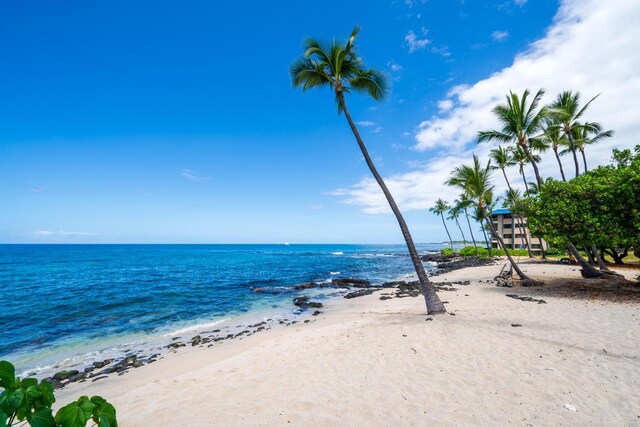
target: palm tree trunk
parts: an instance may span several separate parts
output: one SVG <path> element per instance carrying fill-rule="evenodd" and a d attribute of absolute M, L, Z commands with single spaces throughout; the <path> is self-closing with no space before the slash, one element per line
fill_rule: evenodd
<path fill-rule="evenodd" d="M 563 181 L 567 182 L 566 181 L 565 175 L 564 173 L 562 163 L 557 150 L 557 146 L 554 146 L 553 149 L 554 153 L 559 165 L 560 170 Z"/>
<path fill-rule="evenodd" d="M 420 288 L 424 298 L 428 314 L 436 314 L 445 313 L 446 309 L 436 293 L 435 286 L 429 280 L 417 251 L 408 227 L 396 203 L 382 178 L 379 174 L 351 117 L 345 103 L 343 94 L 340 90 L 338 94 L 340 104 L 364 158 L 372 174 L 382 190 L 396 218 L 402 233 L 418 278 Z"/>
<path fill-rule="evenodd" d="M 601 273 L 597 270 L 582 257 L 577 249 L 573 244 L 574 243 L 570 243 L 567 247 L 569 253 L 574 257 L 581 267 L 582 269 L 581 273 L 583 277 L 587 278 L 591 278 L 600 277 Z"/>
<path fill-rule="evenodd" d="M 491 255 L 491 251 L 492 243 L 488 238 L 485 231 L 485 227 L 481 222 L 480 224 L 482 229 L 485 240 L 485 241 L 487 244 L 487 248 L 489 255 Z"/>
<path fill-rule="evenodd" d="M 591 249 L 586 245 L 584 245 L 583 248 L 584 249 L 588 259 L 589 264 L 590 264 L 593 266 L 595 266 L 595 260 L 592 253 L 591 254 Z"/>
<path fill-rule="evenodd" d="M 529 193 L 528 186 L 524 172 L 524 170 L 522 166 L 520 168 L 521 176 L 522 176 L 525 187 L 525 192 L 526 196 L 529 196 Z"/>
<path fill-rule="evenodd" d="M 575 169 L 575 177 L 578 177 L 579 175 L 579 166 L 577 156 L 575 150 L 576 149 L 572 149 L 572 153 L 574 161 Z"/>
<path fill-rule="evenodd" d="M 546 255 L 543 244 L 542 239 L 542 238 L 538 236 L 537 238 L 538 238 L 541 254 L 542 259 L 546 259 Z"/>
<path fill-rule="evenodd" d="M 442 221 L 449 239 L 450 243 L 450 247 L 452 248 L 453 246 L 452 239 L 449 232 L 444 219 L 444 216 L 441 212 L 440 216 L 441 214 Z"/>
<path fill-rule="evenodd" d="M 513 268 L 516 272 L 522 281 L 525 286 L 529 286 L 540 285 L 540 283 L 533 280 L 523 273 L 517 264 L 513 259 L 509 253 L 505 245 L 503 240 L 494 228 L 491 222 L 484 209 L 484 206 L 481 205 L 482 212 L 485 220 L 493 237 L 497 240 L 499 245 L 504 251 L 507 257 Z"/>
<path fill-rule="evenodd" d="M 521 216 L 517 215 L 516 217 L 519 222 L 520 228 L 520 230 L 522 234 L 522 236 L 525 241 L 526 246 L 528 253 L 529 258 L 534 258 L 534 257 L 531 250 L 531 246 L 527 237 L 527 233 L 526 233 L 523 219 Z M 514 235 L 514 242 L 515 240 L 515 233 Z"/>
<path fill-rule="evenodd" d="M 463 240 L 463 241 L 466 246 L 466 239 L 463 232 L 461 227 L 460 226 L 459 222 L 456 217 L 455 220 L 456 224 L 461 232 L 461 233 Z"/>
<path fill-rule="evenodd" d="M 581 150 L 580 151 L 583 159 L 584 167 L 584 171 L 587 172 L 588 170 L 587 165 L 586 158 L 584 150 L 585 149 Z"/>
<path fill-rule="evenodd" d="M 591 247 L 597 262 L 600 270 L 604 270 L 609 271 L 609 270 L 599 252 L 596 246 L 597 245 L 592 245 Z"/>
<path fill-rule="evenodd" d="M 509 190 L 510 190 L 511 192 L 512 188 L 508 179 L 504 168 L 501 169 L 506 182 Z M 526 186 L 526 183 L 525 184 Z"/>
<path fill-rule="evenodd" d="M 466 208 L 464 210 L 466 219 L 467 219 L 468 226 L 471 236 L 472 240 L 476 255 L 478 255 L 478 252 L 476 243 L 475 238 L 472 231 L 472 226 L 471 228 L 469 217 Z"/>
<path fill-rule="evenodd" d="M 532 156 L 530 151 L 526 143 L 520 143 L 520 145 L 523 149 L 526 155 L 534 170 L 535 175 L 538 188 L 540 188 L 542 183 L 538 167 L 535 161 Z"/>

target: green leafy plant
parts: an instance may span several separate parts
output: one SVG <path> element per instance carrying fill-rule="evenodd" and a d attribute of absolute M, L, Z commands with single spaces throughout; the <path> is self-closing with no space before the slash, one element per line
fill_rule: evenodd
<path fill-rule="evenodd" d="M 445 248 L 441 250 L 441 254 L 445 256 L 451 256 L 455 255 L 455 253 L 453 249 L 451 248 Z"/>
<path fill-rule="evenodd" d="M 9 361 L 0 361 L 0 388 L 4 390 L 0 394 L 0 426 L 12 426 L 26 422 L 33 427 L 84 427 L 90 419 L 99 427 L 117 427 L 116 410 L 113 406 L 100 396 L 94 396 L 89 399 L 87 396 L 82 396 L 78 400 L 60 408 L 54 416 L 51 408 L 55 400 L 52 384 L 45 381 L 38 382 L 36 378 L 28 378 L 22 379 L 15 377 L 15 368 Z"/>

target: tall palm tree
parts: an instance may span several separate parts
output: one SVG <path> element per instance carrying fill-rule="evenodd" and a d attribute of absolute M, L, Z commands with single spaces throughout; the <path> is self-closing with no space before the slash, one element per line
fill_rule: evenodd
<path fill-rule="evenodd" d="M 339 115 L 343 112 L 365 160 L 372 174 L 385 196 L 401 230 L 419 281 L 419 286 L 423 294 L 428 314 L 446 313 L 445 306 L 438 297 L 434 286 L 429 280 L 417 251 L 408 227 L 393 197 L 373 162 L 346 105 L 345 95 L 353 91 L 367 94 L 376 101 L 383 100 L 387 92 L 386 78 L 376 69 L 367 69 L 358 55 L 354 43 L 360 28 L 355 27 L 346 43 L 341 44 L 334 39 L 330 44 L 324 44 L 312 38 L 305 40 L 303 56 L 291 65 L 290 72 L 293 87 L 300 87 L 304 91 L 315 88 L 328 88 L 334 93 Z"/>
<path fill-rule="evenodd" d="M 453 247 L 452 239 L 445 222 L 444 216 L 444 212 L 447 212 L 450 208 L 448 203 L 439 198 L 436 203 L 433 207 L 429 209 L 429 211 L 441 217 L 444 226 L 449 239 L 451 248 Z"/>
<path fill-rule="evenodd" d="M 507 257 L 513 268 L 525 285 L 538 285 L 539 283 L 528 277 L 519 267 L 509 253 L 502 238 L 497 232 L 494 227 L 487 211 L 487 205 L 491 203 L 492 195 L 494 186 L 491 183 L 491 161 L 487 162 L 486 166 L 482 167 L 477 156 L 473 155 L 473 166 L 462 165 L 455 167 L 450 177 L 446 182 L 449 185 L 457 187 L 464 191 L 473 199 L 477 206 L 493 237 L 497 240 L 500 247 L 504 250 Z"/>
<path fill-rule="evenodd" d="M 554 118 L 555 125 L 567 139 L 567 149 L 565 153 L 569 152 L 572 153 L 576 170 L 576 178 L 579 174 L 579 167 L 576 153 L 577 149 L 574 136 L 576 131 L 586 126 L 578 121 L 585 112 L 588 107 L 600 94 L 597 95 L 590 100 L 581 108 L 579 107 L 580 101 L 580 95 L 578 92 L 566 91 L 560 93 L 554 102 L 548 106 L 548 111 Z"/>
<path fill-rule="evenodd" d="M 601 126 L 597 123 L 591 123 L 587 122 L 581 127 L 574 130 L 574 139 L 576 148 L 581 154 L 583 161 L 585 173 L 588 169 L 585 153 L 585 147 L 596 143 L 605 138 L 613 137 L 614 132 L 613 130 L 601 131 Z"/>
<path fill-rule="evenodd" d="M 466 238 L 462 229 L 459 223 L 458 219 L 461 213 L 462 213 L 462 209 L 457 208 L 457 206 L 453 205 L 449 210 L 447 219 L 452 220 L 454 220 L 461 233 L 464 245 L 465 244 L 467 243 Z"/>
<path fill-rule="evenodd" d="M 509 181 L 507 177 L 505 169 L 516 164 L 511 154 L 511 150 L 501 147 L 503 146 L 498 146 L 498 148 L 491 150 L 490 154 L 490 158 L 494 164 L 492 167 L 493 170 L 500 169 L 506 182 L 509 189 L 513 189 L 512 188 Z"/>
<path fill-rule="evenodd" d="M 468 209 L 469 207 L 473 206 L 473 202 L 465 193 L 461 193 L 460 198 L 454 201 L 454 208 L 463 211 L 465 215 L 468 225 L 469 230 L 474 248 L 477 256 L 478 253 L 476 241 L 474 236 L 469 218 Z"/>
<path fill-rule="evenodd" d="M 559 147 L 568 145 L 567 137 L 562 133 L 558 123 L 554 122 L 554 116 L 550 116 L 545 121 L 545 129 L 542 138 L 552 149 L 559 166 L 560 171 L 563 181 L 566 181 L 562 163 L 559 154 Z"/>
<path fill-rule="evenodd" d="M 537 164 L 530 149 L 531 145 L 530 139 L 536 138 L 542 129 L 543 125 L 543 120 L 547 113 L 546 108 L 542 108 L 538 110 L 538 105 L 541 99 L 544 94 L 544 90 L 540 89 L 534 96 L 529 104 L 528 99 L 530 92 L 527 88 L 524 92 L 521 98 L 512 92 L 506 97 L 507 101 L 506 105 L 498 105 L 492 110 L 502 125 L 501 130 L 492 130 L 479 132 L 478 137 L 478 143 L 492 141 L 497 141 L 501 143 L 510 143 L 521 148 L 525 154 L 534 169 L 537 184 L 540 188 L 542 182 Z"/>

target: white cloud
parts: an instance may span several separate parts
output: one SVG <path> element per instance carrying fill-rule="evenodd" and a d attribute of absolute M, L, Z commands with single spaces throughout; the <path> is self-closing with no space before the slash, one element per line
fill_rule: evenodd
<path fill-rule="evenodd" d="M 365 127 L 370 127 L 375 125 L 375 122 L 369 121 L 359 121 L 356 123 L 360 126 Z"/>
<path fill-rule="evenodd" d="M 413 53 L 417 50 L 424 49 L 430 42 L 430 40 L 426 38 L 421 39 L 417 37 L 413 31 L 409 31 L 405 36 L 405 40 L 407 43 L 409 49 L 409 53 Z M 424 28 L 423 33 L 424 35 Z"/>
<path fill-rule="evenodd" d="M 496 104 L 502 103 L 509 89 L 520 94 L 526 87 L 534 91 L 541 87 L 547 90 L 543 103 L 548 103 L 562 90 L 573 90 L 581 92 L 584 102 L 599 93 L 603 93 L 589 108 L 583 119 L 600 122 L 606 129 L 613 129 L 616 133 L 614 137 L 588 148 L 587 157 L 590 168 L 610 162 L 612 148 L 629 148 L 637 144 L 640 131 L 640 55 L 634 54 L 640 35 L 640 3 L 621 0 L 602 2 L 595 0 L 564 0 L 545 36 L 515 58 L 513 64 L 476 83 L 453 87 L 445 98 L 438 103 L 441 112 L 420 123 L 416 136 L 415 150 L 422 151 L 440 149 L 446 150 L 446 154 L 436 152 L 423 168 L 385 178 L 401 209 L 427 209 L 439 196 L 451 201 L 457 193 L 443 184 L 453 167 L 461 163 L 468 163 L 473 152 L 485 160 L 492 146 L 488 144 L 475 145 L 477 131 L 494 128 L 498 124 L 491 111 Z M 334 193 L 343 197 L 343 202 L 360 206 L 368 213 L 388 213 L 387 203 L 373 179 L 365 178 L 353 186 Z M 541 175 L 559 177 L 558 167 L 552 154 L 545 154 L 540 165 Z M 522 184 L 516 168 L 509 170 L 510 180 L 521 188 Z M 570 159 L 564 157 L 565 174 L 574 175 Z M 498 174 L 493 178 L 499 192 L 504 188 L 503 179 Z M 526 169 L 528 181 L 533 180 L 532 170 Z M 442 110 L 450 104 L 445 101 L 451 101 L 453 108 Z"/>
<path fill-rule="evenodd" d="M 30 192 L 35 193 L 43 193 L 48 191 L 48 189 L 47 188 L 43 186 L 38 186 L 40 187 L 34 187 L 29 190 Z"/>
<path fill-rule="evenodd" d="M 454 106 L 454 102 L 449 99 L 445 99 L 438 102 L 438 107 L 440 111 L 441 112 L 445 112 L 451 110 Z"/>
<path fill-rule="evenodd" d="M 507 31 L 503 31 L 495 30 L 497 31 L 493 31 L 491 35 L 492 40 L 497 41 L 502 41 L 509 37 L 509 32 Z"/>
<path fill-rule="evenodd" d="M 388 61 L 387 66 L 394 72 L 398 72 L 403 70 L 403 68 L 401 65 L 397 64 L 393 61 Z"/>
<path fill-rule="evenodd" d="M 182 169 L 180 175 L 184 178 L 188 180 L 193 182 L 197 182 L 206 181 L 210 179 L 209 177 L 203 176 L 199 174 L 195 171 L 190 169 Z"/>

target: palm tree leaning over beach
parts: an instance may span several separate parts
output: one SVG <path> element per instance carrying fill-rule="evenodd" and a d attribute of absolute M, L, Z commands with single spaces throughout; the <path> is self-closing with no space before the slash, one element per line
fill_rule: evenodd
<path fill-rule="evenodd" d="M 447 185 L 454 186 L 461 189 L 467 193 L 469 197 L 473 199 L 489 229 L 493 237 L 497 240 L 499 245 L 504 250 L 509 261 L 525 286 L 539 285 L 540 283 L 528 277 L 519 267 L 509 253 L 502 238 L 495 229 L 487 212 L 487 205 L 492 203 L 494 186 L 491 183 L 491 163 L 489 160 L 484 168 L 481 166 L 478 157 L 473 155 L 473 166 L 461 165 L 456 167 L 447 181 Z"/>
<path fill-rule="evenodd" d="M 472 241 L 475 250 L 476 256 L 478 253 L 477 246 L 469 218 L 468 209 L 470 207 L 473 205 L 473 201 L 464 193 L 462 193 L 459 199 L 454 200 L 453 208 L 459 211 L 464 212 L 467 222 Z"/>
<path fill-rule="evenodd" d="M 530 92 L 527 88 L 524 92 L 521 98 L 512 92 L 506 97 L 507 101 L 506 105 L 502 104 L 495 107 L 493 111 L 502 125 L 501 130 L 492 130 L 479 132 L 478 137 L 478 143 L 485 142 L 496 141 L 500 143 L 509 143 L 521 148 L 533 167 L 538 187 L 542 186 L 542 180 L 538 169 L 537 162 L 534 158 L 531 149 L 531 139 L 538 138 L 543 126 L 543 120 L 547 113 L 544 107 L 538 110 L 538 105 L 541 99 L 544 94 L 544 90 L 540 89 L 534 96 L 530 104 L 528 104 L 528 99 Z"/>
<path fill-rule="evenodd" d="M 436 203 L 433 207 L 428 210 L 436 215 L 441 217 L 442 221 L 449 239 L 451 249 L 453 246 L 453 242 L 444 218 L 444 213 L 448 211 L 450 207 L 448 203 L 439 198 Z"/>
<path fill-rule="evenodd" d="M 392 195 L 374 164 L 355 124 L 346 106 L 345 95 L 353 91 L 367 94 L 377 101 L 382 101 L 387 93 L 387 83 L 383 75 L 375 69 L 367 69 L 358 55 L 354 43 L 360 28 L 355 27 L 346 43 L 340 44 L 334 39 L 330 44 L 326 45 L 311 37 L 305 41 L 303 57 L 297 60 L 291 65 L 290 72 L 293 87 L 300 87 L 304 91 L 315 88 L 328 88 L 333 91 L 339 114 L 344 114 L 365 160 L 374 178 L 382 190 L 401 230 L 419 281 L 419 286 L 425 300 L 428 314 L 446 313 L 446 309 L 436 293 L 435 286 L 429 280 L 415 246 L 408 227 Z"/>

